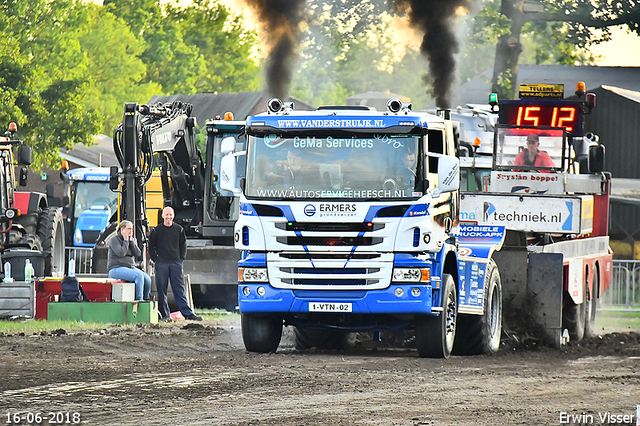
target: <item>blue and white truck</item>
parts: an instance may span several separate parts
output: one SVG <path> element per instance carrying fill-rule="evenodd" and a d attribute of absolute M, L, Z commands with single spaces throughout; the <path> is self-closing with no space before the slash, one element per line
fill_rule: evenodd
<path fill-rule="evenodd" d="M 414 330 L 416 344 L 420 357 L 448 357 L 452 352 L 463 354 L 494 353 L 499 349 L 502 323 L 502 290 L 499 270 L 490 257 L 501 247 L 505 233 L 503 226 L 459 225 L 459 161 L 456 157 L 451 120 L 442 115 L 415 112 L 397 99 L 389 100 L 388 111 L 380 112 L 364 107 L 324 107 L 314 111 L 295 111 L 292 105 L 273 98 L 268 104 L 268 112 L 246 119 L 246 151 L 235 152 L 236 142 L 233 136 L 222 141 L 221 187 L 240 196 L 240 214 L 234 229 L 235 245 L 243 254 L 238 266 L 238 294 L 244 344 L 248 351 L 271 352 L 278 349 L 284 325 L 294 326 L 296 347 L 302 349 L 311 347 L 336 348 L 349 343 L 353 332 L 372 332 Z M 247 169 L 238 171 L 238 157 L 244 157 Z M 246 175 L 238 188 L 236 182 L 238 176 Z"/>

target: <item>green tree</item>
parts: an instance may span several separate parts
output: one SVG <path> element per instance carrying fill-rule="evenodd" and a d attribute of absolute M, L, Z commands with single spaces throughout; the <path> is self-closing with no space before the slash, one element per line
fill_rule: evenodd
<path fill-rule="evenodd" d="M 55 165 L 59 147 L 71 148 L 73 142 L 90 143 L 92 135 L 98 132 L 101 125 L 101 116 L 89 109 L 87 104 L 91 83 L 87 75 L 88 61 L 81 47 L 77 34 L 77 22 L 86 10 L 82 3 L 71 0 L 51 2 L 44 0 L 5 0 L 0 3 L 0 33 L 6 48 L 2 50 L 2 66 L 0 70 L 0 97 L 4 101 L 0 109 L 0 121 L 4 127 L 9 120 L 17 121 L 20 129 L 19 135 L 27 144 L 33 147 L 36 169 L 39 164 Z"/>
<path fill-rule="evenodd" d="M 393 41 L 390 26 L 390 17 L 386 10 L 387 6 L 382 3 L 350 1 L 326 3 L 312 0 L 308 8 L 310 13 L 306 29 L 303 33 L 301 53 L 301 62 L 294 77 L 292 94 L 315 105 L 344 104 L 347 97 L 359 93 L 376 90 L 388 90 L 411 97 L 417 107 L 426 107 L 431 99 L 426 93 L 428 88 L 422 81 L 420 77 L 426 63 L 415 51 L 409 49 L 404 53 L 398 50 Z"/>
<path fill-rule="evenodd" d="M 146 66 L 146 75 L 144 79 L 146 83 L 154 82 L 160 85 L 163 93 L 168 94 L 178 93 L 189 94 L 196 93 L 195 83 L 199 75 L 205 72 L 205 61 L 198 55 L 197 47 L 185 45 L 179 23 L 168 17 L 158 1 L 144 0 L 105 0 L 103 4 L 105 8 L 125 21 L 130 27 L 144 42 L 144 50 L 139 56 Z"/>
<path fill-rule="evenodd" d="M 139 57 L 146 65 L 146 76 L 144 81 L 158 83 L 165 94 L 191 94 L 200 91 L 223 91 L 254 90 L 257 86 L 258 67 L 250 58 L 250 54 L 257 42 L 255 35 L 242 28 L 242 21 L 238 18 L 232 18 L 225 6 L 215 1 L 207 0 L 195 0 L 189 7 L 183 7 L 178 3 L 161 6 L 160 0 L 104 0 L 104 6 L 128 23 L 133 32 L 144 40 L 145 48 Z"/>
<path fill-rule="evenodd" d="M 502 27 L 502 33 L 497 41 L 493 77 L 492 81 L 493 89 L 503 97 L 509 98 L 513 96 L 515 89 L 514 84 L 517 79 L 517 67 L 527 34 L 537 38 L 539 49 L 536 50 L 535 60 L 553 60 L 560 63 L 590 63 L 594 59 L 585 51 L 590 45 L 609 40 L 611 28 L 620 25 L 626 25 L 630 30 L 640 34 L 640 4 L 635 0 L 625 0 L 614 2 L 606 0 L 577 0 L 570 2 L 559 0 L 547 0 L 534 5 L 523 0 L 501 0 L 500 7 L 501 23 L 508 23 L 508 28 Z M 550 57 L 543 51 L 547 48 L 554 53 Z"/>
<path fill-rule="evenodd" d="M 214 1 L 206 0 L 194 0 L 191 6 L 184 8 L 169 4 L 166 9 L 167 18 L 177 23 L 181 31 L 184 43 L 197 49 L 199 56 L 204 62 L 204 69 L 196 78 L 194 85 L 196 92 L 232 92 L 258 90 L 260 69 L 252 58 L 253 50 L 257 47 L 258 41 L 256 33 L 245 29 L 241 17 L 231 17 L 228 9 L 223 5 Z"/>
<path fill-rule="evenodd" d="M 146 67 L 139 57 L 145 47 L 142 41 L 135 37 L 130 28 L 121 20 L 111 13 L 98 6 L 89 4 L 82 24 L 78 26 L 80 44 L 87 58 L 87 73 L 91 79 L 91 84 L 89 90 L 88 106 L 90 110 L 102 116 L 103 123 L 102 132 L 110 136 L 117 125 L 123 120 L 123 106 L 125 102 L 136 101 L 143 103 L 150 99 L 154 94 L 160 92 L 159 85 L 153 82 L 141 83 L 145 77 Z"/>

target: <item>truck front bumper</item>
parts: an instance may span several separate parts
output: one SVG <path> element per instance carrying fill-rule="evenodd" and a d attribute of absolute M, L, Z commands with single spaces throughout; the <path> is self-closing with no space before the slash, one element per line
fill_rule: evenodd
<path fill-rule="evenodd" d="M 438 299 L 439 289 L 434 289 L 431 284 L 406 283 L 390 285 L 387 289 L 373 290 L 312 290 L 278 289 L 272 287 L 267 283 L 258 283 L 246 284 L 239 284 L 238 293 L 240 313 L 263 313 L 270 312 L 293 313 L 332 313 L 355 314 L 437 314 L 441 309 L 433 306 L 433 300 L 439 306 Z"/>

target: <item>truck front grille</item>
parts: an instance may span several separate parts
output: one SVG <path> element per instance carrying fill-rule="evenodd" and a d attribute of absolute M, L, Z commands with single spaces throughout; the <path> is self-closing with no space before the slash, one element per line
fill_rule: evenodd
<path fill-rule="evenodd" d="M 81 233 L 82 233 L 82 237 L 83 243 L 93 243 L 97 240 L 100 233 L 100 231 L 90 230 L 82 230 Z"/>
<path fill-rule="evenodd" d="M 313 290 L 357 290 L 386 288 L 390 281 L 393 254 L 377 254 L 377 258 L 363 258 L 359 259 L 339 258 L 330 257 L 336 253 L 307 254 L 308 258 L 292 258 L 290 253 L 269 253 L 268 258 L 268 272 L 271 284 L 277 288 L 283 288 Z"/>
<path fill-rule="evenodd" d="M 337 260 L 374 259 L 382 257 L 379 253 L 351 253 L 347 252 L 339 253 L 309 253 L 305 252 L 303 253 L 281 253 L 280 256 L 281 258 L 290 259 L 326 259 Z"/>
<path fill-rule="evenodd" d="M 360 222 L 354 223 L 310 222 L 287 222 L 285 223 L 275 223 L 276 228 L 288 231 L 313 232 L 370 232 L 380 230 L 385 228 L 385 223 L 364 223 Z"/>
<path fill-rule="evenodd" d="M 383 239 L 378 237 L 318 237 L 296 236 L 290 236 L 288 237 L 277 237 L 276 240 L 279 243 L 291 246 L 372 246 L 382 243 Z"/>

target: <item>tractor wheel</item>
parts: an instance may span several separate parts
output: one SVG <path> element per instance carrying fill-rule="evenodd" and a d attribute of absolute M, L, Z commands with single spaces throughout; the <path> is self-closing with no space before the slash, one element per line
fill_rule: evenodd
<path fill-rule="evenodd" d="M 443 311 L 436 316 L 424 315 L 416 320 L 416 344 L 418 351 L 419 357 L 440 358 L 448 358 L 452 350 L 455 338 L 457 322 L 457 295 L 455 282 L 450 274 L 444 274 L 442 281 L 442 289 Z"/>
<path fill-rule="evenodd" d="M 55 273 L 64 273 L 65 269 L 65 240 L 63 219 L 60 208 L 44 208 L 39 220 L 37 234 L 41 241 L 44 260 L 44 276 L 51 276 Z"/>
<path fill-rule="evenodd" d="M 250 352 L 257 352 L 266 353 L 275 352 L 279 345 L 281 339 L 283 326 L 283 320 L 275 315 L 265 315 L 241 314 L 241 326 L 243 339 L 246 350 Z"/>
<path fill-rule="evenodd" d="M 348 349 L 354 346 L 356 334 L 340 330 L 324 330 L 295 327 L 294 331 L 295 337 L 295 348 L 298 350 L 304 350 L 312 348 L 316 348 L 324 350 L 343 350 Z"/>
<path fill-rule="evenodd" d="M 37 235 L 27 234 L 29 235 L 25 235 L 21 241 L 21 245 L 26 248 L 30 250 L 38 251 L 42 251 L 43 250 L 42 243 L 38 235 Z"/>
<path fill-rule="evenodd" d="M 502 291 L 500 274 L 496 264 L 492 261 L 490 261 L 485 272 L 484 289 L 484 309 L 482 315 L 459 315 L 454 348 L 454 354 L 459 355 L 494 354 L 499 350 L 502 328 Z"/>

